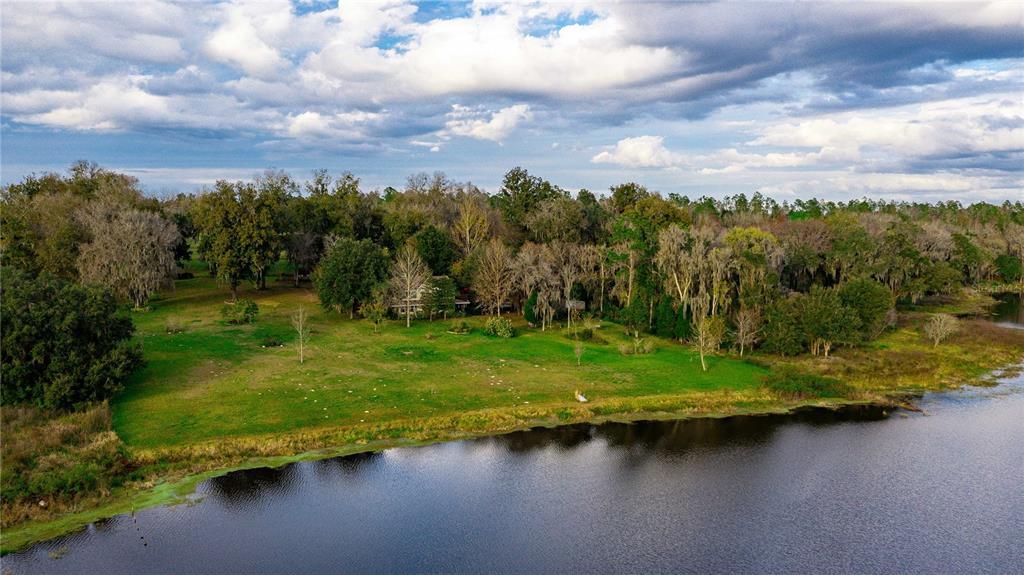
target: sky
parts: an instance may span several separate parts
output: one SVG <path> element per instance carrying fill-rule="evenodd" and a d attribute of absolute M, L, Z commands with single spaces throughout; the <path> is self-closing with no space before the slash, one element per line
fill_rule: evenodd
<path fill-rule="evenodd" d="M 272 0 L 211 2 L 60 2 L 4 0 L 0 5 L 0 179 L 7 184 L 34 172 L 61 171 L 80 158 L 138 177 L 147 192 L 157 195 L 194 191 L 221 179 L 247 179 L 267 169 L 282 169 L 303 180 L 316 168 L 355 173 L 367 189 L 403 186 L 409 174 L 438 171 L 495 192 L 505 172 L 518 165 L 569 190 L 606 191 L 612 185 L 634 180 L 658 192 L 715 196 L 760 191 L 781 201 L 795 198 L 992 201 L 1024 199 L 1024 2 L 811 3 L 807 2 L 664 3 L 563 1 L 552 3 L 488 1 L 457 2 Z"/>

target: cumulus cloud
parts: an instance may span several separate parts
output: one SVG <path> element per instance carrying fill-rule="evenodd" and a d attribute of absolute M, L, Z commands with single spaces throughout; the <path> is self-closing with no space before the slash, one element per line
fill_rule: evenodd
<path fill-rule="evenodd" d="M 365 127 L 379 120 L 382 114 L 358 111 L 328 115 L 324 115 L 314 111 L 307 111 L 288 118 L 285 133 L 289 136 L 302 139 L 313 139 L 326 138 L 348 140 L 366 138 Z"/>
<path fill-rule="evenodd" d="M 569 161 L 604 170 L 684 171 L 699 179 L 748 177 L 743 186 L 755 185 L 753 174 L 794 174 L 825 170 L 855 178 L 860 174 L 946 174 L 1005 191 L 1009 180 L 981 180 L 1019 171 L 1022 150 L 1024 7 L 1018 2 L 785 4 L 551 2 L 479 0 L 461 6 L 426 7 L 407 0 L 296 3 L 290 0 L 229 0 L 212 4 L 147 0 L 138 2 L 15 2 L 5 4 L 1 22 L 3 128 L 144 133 L 174 141 L 179 132 L 244 140 L 257 150 L 300 154 L 332 143 L 362 154 L 437 151 L 464 138 L 502 143 L 473 155 L 530 151 L 527 134 L 547 142 L 564 140 L 558 154 Z M 694 129 L 703 130 L 704 142 L 680 136 Z M 843 180 L 821 175 L 815 181 L 844 185 Z"/>
<path fill-rule="evenodd" d="M 685 158 L 681 155 L 670 151 L 665 147 L 663 138 L 659 136 L 638 136 L 619 140 L 613 149 L 600 152 L 592 158 L 591 162 L 601 164 L 613 164 L 633 168 L 666 168 L 678 165 L 684 162 Z"/>
<path fill-rule="evenodd" d="M 459 105 L 453 105 L 452 111 L 448 115 L 449 119 L 445 126 L 447 133 L 478 139 L 500 142 L 509 136 L 514 129 L 523 121 L 529 121 L 533 115 L 528 104 L 517 104 L 499 110 L 490 114 L 488 119 L 478 111 Z"/>

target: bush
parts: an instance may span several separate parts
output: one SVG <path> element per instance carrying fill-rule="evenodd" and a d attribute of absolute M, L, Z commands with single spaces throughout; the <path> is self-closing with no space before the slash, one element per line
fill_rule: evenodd
<path fill-rule="evenodd" d="M 142 362 L 140 346 L 129 342 L 134 329 L 131 318 L 120 312 L 112 294 L 104 288 L 83 286 L 42 274 L 36 278 L 12 268 L 3 268 L 3 288 L 0 292 L 0 331 L 2 338 L 0 345 L 0 378 L 3 384 L 2 403 L 7 404 L 31 404 L 46 408 L 71 408 L 110 397 Z"/>
<path fill-rule="evenodd" d="M 181 333 L 185 331 L 185 327 L 184 322 L 180 319 L 176 317 L 171 317 L 166 320 L 165 325 L 165 330 L 167 334 L 174 334 Z"/>
<path fill-rule="evenodd" d="M 457 334 L 459 335 L 468 334 L 471 330 L 470 325 L 464 320 L 458 320 L 453 322 L 449 330 L 449 333 Z"/>
<path fill-rule="evenodd" d="M 655 349 L 655 343 L 649 338 L 634 338 L 631 343 L 625 343 L 619 344 L 618 349 L 622 355 L 643 355 L 652 353 Z"/>
<path fill-rule="evenodd" d="M 255 319 L 259 310 L 258 306 L 254 301 L 247 299 L 240 299 L 232 304 L 225 304 L 221 310 L 221 315 L 224 320 L 231 324 L 245 324 L 252 323 Z"/>
<path fill-rule="evenodd" d="M 526 320 L 531 326 L 536 325 L 538 321 L 536 310 L 538 295 L 538 291 L 533 290 L 524 305 L 523 313 Z"/>
<path fill-rule="evenodd" d="M 791 368 L 782 368 L 764 377 L 763 381 L 767 388 L 777 395 L 790 399 L 807 399 L 829 397 L 844 397 L 850 393 L 850 388 L 842 382 L 832 378 L 800 372 Z"/>
<path fill-rule="evenodd" d="M 484 330 L 487 335 L 504 338 L 511 338 L 515 336 L 515 329 L 512 324 L 511 321 L 505 318 L 495 317 L 487 320 Z"/>
<path fill-rule="evenodd" d="M 280 347 L 283 346 L 283 341 L 276 337 L 271 336 L 264 339 L 261 343 L 261 347 L 268 348 Z"/>

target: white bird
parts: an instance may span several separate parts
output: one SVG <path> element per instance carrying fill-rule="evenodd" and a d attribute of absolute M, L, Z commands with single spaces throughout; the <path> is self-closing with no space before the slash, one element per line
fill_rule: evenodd
<path fill-rule="evenodd" d="M 575 397 L 578 402 L 584 403 L 588 402 L 588 400 L 579 390 L 575 390 Z"/>

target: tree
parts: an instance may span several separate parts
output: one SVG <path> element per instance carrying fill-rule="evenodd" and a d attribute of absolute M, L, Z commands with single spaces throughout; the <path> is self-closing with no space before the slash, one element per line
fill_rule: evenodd
<path fill-rule="evenodd" d="M 577 339 L 574 345 L 574 354 L 577 361 L 577 366 L 581 366 L 581 359 L 584 353 L 584 345 L 582 341 Z"/>
<path fill-rule="evenodd" d="M 398 253 L 392 268 L 390 284 L 398 299 L 404 303 L 407 328 L 411 326 L 412 303 L 424 290 L 425 285 L 430 277 L 429 269 L 412 244 L 406 244 Z"/>
<path fill-rule="evenodd" d="M 577 201 L 567 196 L 558 196 L 539 203 L 535 211 L 528 216 L 525 222 L 531 240 L 540 243 L 546 243 L 556 241 L 576 243 L 580 241 L 585 230 L 585 215 L 582 205 Z"/>
<path fill-rule="evenodd" d="M 79 249 L 78 264 L 80 279 L 85 283 L 107 286 L 121 300 L 131 302 L 135 308 L 143 307 L 151 295 L 161 288 L 171 284 L 175 276 L 176 266 L 174 251 L 180 237 L 175 225 L 154 213 L 131 208 L 123 208 L 104 202 L 96 202 L 81 216 L 92 239 Z"/>
<path fill-rule="evenodd" d="M 721 317 L 708 315 L 701 312 L 696 317 L 693 328 L 693 345 L 699 354 L 702 368 L 703 371 L 708 371 L 705 356 L 714 353 L 718 350 L 725 335 L 726 327 L 724 322 Z"/>
<path fill-rule="evenodd" d="M 486 241 L 490 233 L 490 226 L 485 212 L 475 197 L 465 196 L 459 204 L 458 215 L 452 227 L 452 235 L 455 243 L 461 251 L 464 258 L 468 258 L 481 245 Z"/>
<path fill-rule="evenodd" d="M 536 326 L 538 315 L 537 311 L 538 299 L 538 294 L 537 290 L 532 290 L 529 297 L 524 305 L 523 312 L 524 319 L 532 326 Z"/>
<path fill-rule="evenodd" d="M 297 194 L 297 186 L 288 175 L 281 171 L 268 171 L 260 176 L 250 185 L 244 184 L 239 187 L 239 195 L 243 211 L 243 218 L 240 236 L 248 256 L 252 273 L 259 289 L 266 289 L 266 278 L 268 270 L 279 258 L 286 232 L 287 221 L 285 207 L 290 196 Z"/>
<path fill-rule="evenodd" d="M 501 306 L 505 303 L 511 293 L 514 280 L 511 253 L 504 243 L 497 239 L 492 239 L 486 246 L 480 260 L 473 286 L 485 309 L 500 317 Z"/>
<path fill-rule="evenodd" d="M 860 321 L 856 313 L 842 303 L 838 290 L 814 285 L 807 297 L 802 299 L 801 321 L 806 340 L 813 356 L 821 352 L 828 358 L 831 348 L 838 343 L 854 343 L 859 335 Z"/>
<path fill-rule="evenodd" d="M 446 277 L 436 277 L 429 280 L 426 288 L 422 297 L 423 306 L 431 321 L 435 314 L 441 313 L 446 320 L 449 313 L 454 313 L 455 309 L 456 287 L 453 279 Z"/>
<path fill-rule="evenodd" d="M 926 322 L 923 329 L 925 334 L 932 342 L 934 347 L 952 335 L 959 331 L 959 321 L 954 316 L 947 314 L 933 314 Z"/>
<path fill-rule="evenodd" d="M 766 313 L 766 319 L 763 331 L 763 349 L 772 353 L 785 356 L 797 355 L 804 351 L 804 336 L 800 319 L 803 298 L 803 294 L 795 294 L 788 298 L 778 300 L 768 307 Z"/>
<path fill-rule="evenodd" d="M 674 337 L 677 318 L 677 313 L 673 306 L 671 298 L 666 297 L 662 297 L 656 309 L 655 318 L 655 327 L 654 332 L 657 336 L 670 339 Z"/>
<path fill-rule="evenodd" d="M 359 305 L 371 296 L 373 289 L 388 277 L 388 258 L 387 251 L 368 240 L 355 240 L 348 237 L 336 240 L 321 261 L 314 275 L 314 282 L 322 305 L 327 309 L 348 310 L 351 318 Z"/>
<path fill-rule="evenodd" d="M 450 273 L 452 264 L 455 258 L 456 253 L 449 236 L 441 231 L 436 227 L 431 225 L 419 231 L 415 236 L 416 247 L 420 256 L 426 263 L 434 275 L 446 275 Z"/>
<path fill-rule="evenodd" d="M 360 315 L 370 322 L 374 327 L 374 333 L 378 333 L 379 328 L 384 322 L 387 316 L 387 309 L 386 298 L 383 290 L 377 290 L 371 300 L 362 304 L 359 309 Z"/>
<path fill-rule="evenodd" d="M 308 316 L 304 307 L 300 305 L 297 311 L 292 317 L 292 327 L 296 330 L 298 347 L 299 352 L 300 364 L 304 363 L 304 350 L 310 334 L 310 327 L 308 321 Z"/>
<path fill-rule="evenodd" d="M 629 182 L 611 187 L 610 203 L 614 211 L 619 214 L 626 212 L 642 199 L 651 196 L 646 188 L 633 182 Z"/>
<path fill-rule="evenodd" d="M 233 300 L 237 300 L 237 289 L 243 279 L 252 277 L 252 255 L 249 250 L 253 243 L 243 241 L 242 237 L 246 219 L 238 190 L 243 184 L 235 185 L 222 180 L 216 183 L 214 190 L 201 195 L 194 206 L 194 220 L 196 224 L 198 255 L 212 266 L 218 278 L 228 284 L 231 290 Z"/>
<path fill-rule="evenodd" d="M 118 305 L 110 291 L 104 288 L 77 285 L 44 273 L 34 278 L 14 268 L 3 268 L 3 288 L 0 292 L 0 315 L 3 319 L 0 329 L 0 372 L 3 382 L 1 401 L 5 404 L 29 404 L 52 409 L 74 408 L 87 403 L 107 399 L 122 386 L 127 377 L 143 363 L 141 349 L 130 341 L 134 328 L 130 318 L 118 311 Z"/>
<path fill-rule="evenodd" d="M 761 312 L 755 308 L 741 308 L 736 317 L 736 344 L 738 344 L 740 356 L 742 357 L 746 348 L 752 348 L 760 339 L 762 324 Z"/>
<path fill-rule="evenodd" d="M 567 328 L 571 327 L 572 315 L 569 311 L 569 302 L 571 298 L 573 287 L 580 277 L 582 270 L 580 264 L 582 249 L 576 244 L 557 241 L 550 244 L 554 271 L 560 283 L 564 305 L 567 312 Z"/>
<path fill-rule="evenodd" d="M 494 203 L 501 211 L 506 222 L 520 232 L 525 229 L 526 221 L 544 201 L 567 195 L 564 191 L 547 181 L 535 176 L 531 176 L 524 168 L 516 167 L 505 174 L 501 187 L 494 197 Z"/>
<path fill-rule="evenodd" d="M 846 282 L 839 287 L 839 296 L 843 305 L 851 309 L 857 315 L 864 340 L 876 339 L 889 324 L 888 318 L 894 304 L 891 292 L 882 284 L 868 278 L 860 278 Z"/>

